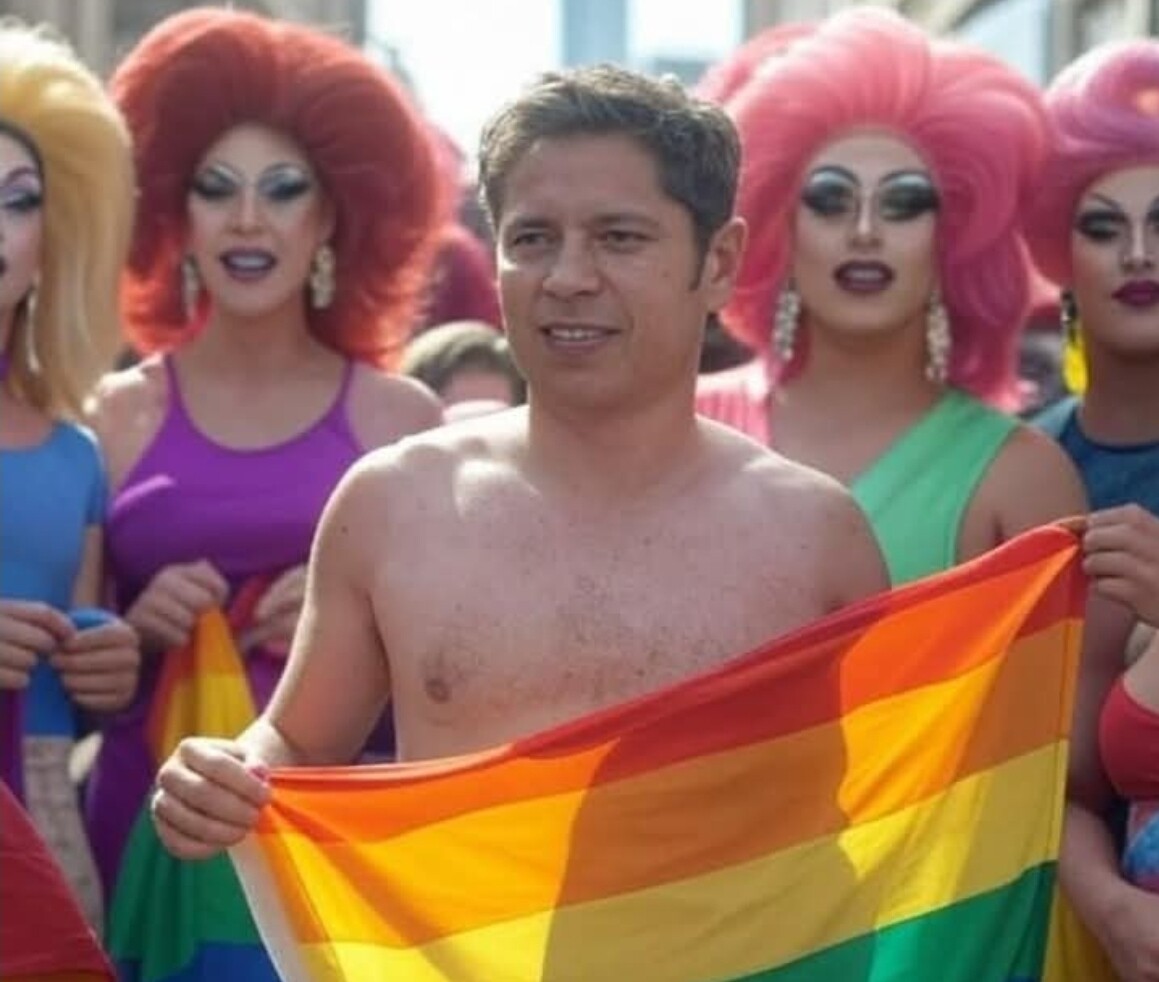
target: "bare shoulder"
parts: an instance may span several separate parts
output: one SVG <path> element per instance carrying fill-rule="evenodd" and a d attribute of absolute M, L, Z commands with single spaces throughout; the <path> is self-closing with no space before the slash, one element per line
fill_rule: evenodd
<path fill-rule="evenodd" d="M 422 383 L 410 378 L 381 371 L 369 365 L 360 364 L 355 367 L 349 398 L 348 409 L 351 424 L 362 447 L 368 450 L 390 444 L 408 435 L 439 426 L 442 421 L 442 406 L 436 396 Z"/>
<path fill-rule="evenodd" d="M 109 468 L 112 487 L 118 487 L 133 464 L 143 452 L 161 425 L 168 400 L 168 382 L 160 356 L 153 356 L 129 368 L 107 374 L 98 383 L 88 407 L 88 421 L 100 441 Z"/>
<path fill-rule="evenodd" d="M 1029 425 L 1019 424 L 1012 432 L 991 466 L 976 493 L 972 508 L 980 508 L 994 515 L 1002 538 L 1009 538 L 1027 529 L 1085 512 L 1087 508 L 1087 497 L 1080 477 L 1073 463 L 1059 444 L 1048 435 Z"/>
<path fill-rule="evenodd" d="M 415 503 L 430 500 L 431 496 L 451 494 L 461 474 L 475 465 L 506 466 L 526 432 L 525 413 L 522 407 L 450 424 L 408 433 L 365 454 L 348 473 L 344 482 L 380 491 L 401 502 Z"/>
<path fill-rule="evenodd" d="M 746 438 L 711 423 L 709 435 L 726 461 L 723 470 L 730 475 L 726 492 L 730 506 L 751 517 L 747 525 L 762 548 L 781 561 L 792 562 L 803 577 L 811 577 L 825 594 L 830 610 L 888 588 L 888 575 L 874 534 L 862 510 L 845 487 L 830 476 L 782 456 Z"/>

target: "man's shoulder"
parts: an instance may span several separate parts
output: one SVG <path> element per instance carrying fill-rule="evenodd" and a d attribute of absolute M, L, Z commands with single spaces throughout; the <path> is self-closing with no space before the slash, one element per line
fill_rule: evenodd
<path fill-rule="evenodd" d="M 439 426 L 408 435 L 387 446 L 370 451 L 361 458 L 357 466 L 364 480 L 422 480 L 444 476 L 474 461 L 502 459 L 526 432 L 525 409 L 517 408 Z"/>
<path fill-rule="evenodd" d="M 853 501 L 848 491 L 837 481 L 825 473 L 787 458 L 730 427 L 704 418 L 700 423 L 724 460 L 728 461 L 726 468 L 755 490 L 786 495 L 791 497 L 816 498 L 823 504 L 828 501 Z"/>

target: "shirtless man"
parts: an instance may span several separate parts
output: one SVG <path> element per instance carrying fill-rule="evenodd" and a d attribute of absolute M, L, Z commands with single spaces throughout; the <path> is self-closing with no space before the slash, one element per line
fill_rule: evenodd
<path fill-rule="evenodd" d="M 691 100 L 679 87 L 607 67 L 548 77 L 493 119 L 483 138 L 480 176 L 498 241 L 500 291 L 511 348 L 530 386 L 530 406 L 432 431 L 367 456 L 346 476 L 327 507 L 311 556 L 306 603 L 285 677 L 264 715 L 237 740 L 185 739 L 161 771 L 152 808 L 161 837 L 178 857 L 203 858 L 242 839 L 267 796 L 267 767 L 348 763 L 391 696 L 402 757 L 416 759 L 461 754 L 497 745 L 672 683 L 887 586 L 881 557 L 861 513 L 838 484 L 693 414 L 694 389 L 704 322 L 728 299 L 746 233 L 732 212 L 740 150 L 732 125 L 718 109 Z"/>

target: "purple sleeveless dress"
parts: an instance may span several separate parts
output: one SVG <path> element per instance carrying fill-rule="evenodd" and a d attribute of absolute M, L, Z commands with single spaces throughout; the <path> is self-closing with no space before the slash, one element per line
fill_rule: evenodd
<path fill-rule="evenodd" d="M 107 560 L 121 610 L 126 610 L 158 571 L 169 565 L 206 559 L 229 581 L 231 592 L 256 575 L 271 577 L 306 562 L 320 512 L 341 476 L 363 452 L 347 420 L 346 405 L 354 364 L 348 361 L 338 394 L 328 411 L 304 432 L 281 443 L 260 449 L 238 450 L 218 445 L 197 429 L 186 410 L 172 358 L 163 359 L 170 389 L 168 411 L 156 436 L 126 478 L 111 502 L 106 528 Z M 129 831 L 151 787 L 155 769 L 143 734 L 161 657 L 147 657 L 135 702 L 105 727 L 103 741 L 86 793 L 86 819 L 106 894 L 111 894 Z M 265 706 L 284 667 L 284 660 L 258 650 L 247 654 L 246 668 L 257 706 Z"/>

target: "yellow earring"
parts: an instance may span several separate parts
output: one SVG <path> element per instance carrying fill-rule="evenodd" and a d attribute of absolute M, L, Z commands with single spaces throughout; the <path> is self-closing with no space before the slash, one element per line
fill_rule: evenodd
<path fill-rule="evenodd" d="M 1063 380 L 1068 391 L 1076 395 L 1082 395 L 1088 387 L 1088 372 L 1081 326 L 1073 295 L 1069 290 L 1063 292 L 1060 305 L 1060 319 L 1063 327 L 1064 345 L 1062 364 Z"/>

